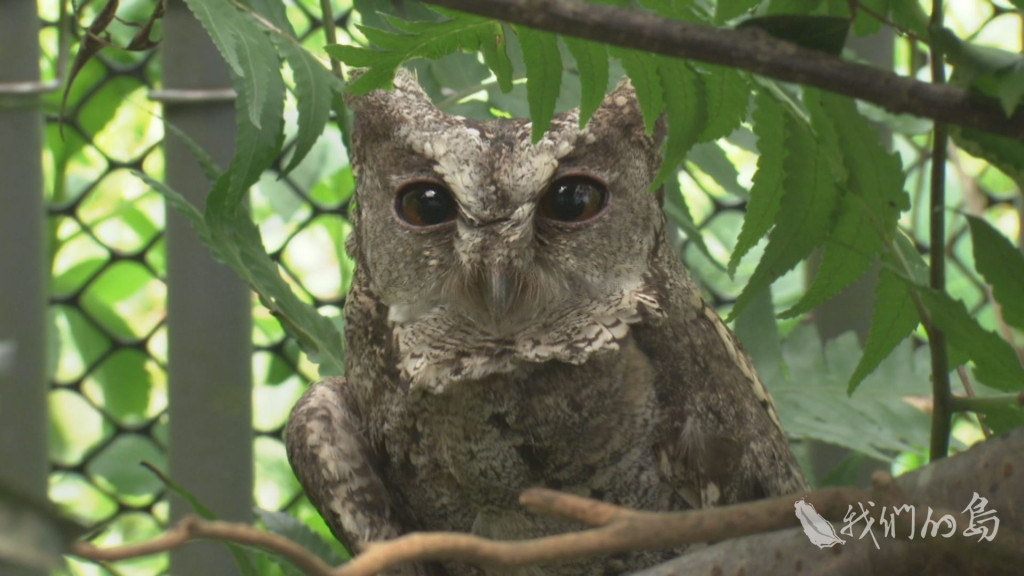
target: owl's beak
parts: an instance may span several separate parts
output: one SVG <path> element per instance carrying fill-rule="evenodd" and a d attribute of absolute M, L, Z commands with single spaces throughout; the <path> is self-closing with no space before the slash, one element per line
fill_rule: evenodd
<path fill-rule="evenodd" d="M 515 273 L 506 267 L 495 266 L 490 269 L 488 290 L 486 292 L 487 305 L 493 315 L 497 318 L 505 317 L 511 309 L 517 295 L 517 279 Z"/>

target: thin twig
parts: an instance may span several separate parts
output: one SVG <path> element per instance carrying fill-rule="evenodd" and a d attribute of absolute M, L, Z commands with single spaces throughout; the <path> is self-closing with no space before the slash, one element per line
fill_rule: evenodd
<path fill-rule="evenodd" d="M 337 44 L 337 37 L 336 26 L 333 13 L 333 8 L 331 4 L 331 0 L 320 0 L 321 13 L 321 20 L 323 24 L 325 39 L 328 44 Z M 342 73 L 339 61 L 331 56 L 330 61 L 332 73 L 340 79 L 343 79 Z"/>
<path fill-rule="evenodd" d="M 239 10 L 248 14 L 268 30 L 288 40 L 301 46 L 297 39 L 287 32 L 281 29 L 275 25 L 269 20 L 261 14 L 237 0 L 229 0 L 229 2 Z"/>
<path fill-rule="evenodd" d="M 851 5 L 857 10 L 862 11 L 870 16 L 879 22 L 892 28 L 905 37 L 916 42 L 926 43 L 926 41 L 909 30 L 902 28 L 872 8 L 860 1 L 852 0 Z"/>
<path fill-rule="evenodd" d="M 955 396 L 951 398 L 951 407 L 953 411 L 961 412 L 966 411 L 981 411 L 996 408 L 1005 408 L 1009 407 L 1024 408 L 1024 392 L 979 397 L 975 396 Z"/>
<path fill-rule="evenodd" d="M 945 292 L 945 181 L 947 134 L 947 127 L 944 122 L 937 120 L 934 125 L 931 165 L 930 222 L 930 288 L 940 292 Z M 932 461 L 946 457 L 948 453 L 952 417 L 947 344 L 945 334 L 930 321 L 926 326 L 931 356 L 933 403 L 930 450 L 930 457 Z M 945 85 L 945 73 L 943 55 L 933 37 L 931 47 L 931 70 L 933 85 Z M 943 0 L 933 0 L 930 28 L 933 34 L 942 28 L 943 16 Z"/>
<path fill-rule="evenodd" d="M 89 560 L 101 562 L 109 562 L 151 555 L 176 549 L 188 542 L 198 540 L 215 540 L 253 546 L 270 551 L 287 559 L 306 574 L 312 576 L 331 576 L 333 570 L 318 557 L 289 539 L 243 524 L 218 521 L 207 521 L 195 516 L 186 516 L 177 525 L 161 536 L 142 543 L 113 548 L 100 548 L 88 542 L 75 542 L 72 546 L 70 554 Z"/>
<path fill-rule="evenodd" d="M 446 110 L 469 96 L 481 91 L 485 90 L 490 86 L 497 83 L 497 79 L 492 76 L 481 81 L 475 84 L 461 89 L 447 96 L 436 104 L 436 107 L 441 110 Z M 525 76 L 515 75 L 512 80 L 515 83 L 525 80 Z"/>
<path fill-rule="evenodd" d="M 336 118 L 344 146 L 350 155 L 352 150 L 351 133 L 351 124 L 348 117 L 347 107 L 342 97 L 335 95 L 332 105 L 335 111 Z M 337 33 L 331 0 L 320 0 L 321 12 L 321 18 L 324 29 L 325 39 L 328 45 L 337 44 Z M 340 62 L 332 56 L 328 55 L 332 73 L 340 80 L 344 81 Z"/>
<path fill-rule="evenodd" d="M 664 18 L 650 12 L 573 0 L 424 0 L 428 3 L 560 34 L 588 39 L 609 44 L 741 69 L 772 78 L 816 87 L 877 104 L 892 113 L 907 113 L 1016 138 L 1024 138 L 1024 111 L 1019 110 L 1008 119 L 996 100 L 947 84 L 931 84 L 866 65 L 853 62 L 775 38 L 757 28 L 724 29 Z"/>
<path fill-rule="evenodd" d="M 968 398 L 977 397 L 967 371 L 966 366 L 960 364 L 956 370 L 961 382 L 965 389 Z M 987 440 L 991 437 L 991 432 L 985 422 L 985 417 L 983 413 L 979 412 L 972 412 L 977 420 L 979 427 Z M 956 399 L 954 396 L 952 409 L 957 410 Z"/>

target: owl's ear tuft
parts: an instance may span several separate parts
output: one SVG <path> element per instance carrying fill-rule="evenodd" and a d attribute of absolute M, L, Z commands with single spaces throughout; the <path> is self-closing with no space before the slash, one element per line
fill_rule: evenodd
<path fill-rule="evenodd" d="M 636 96 L 636 92 L 628 77 L 622 79 L 616 87 L 606 96 L 590 122 L 589 129 L 599 133 L 628 135 L 633 138 L 652 139 L 655 146 L 660 146 L 665 136 L 665 120 L 664 115 L 656 122 L 653 135 L 647 134 L 643 113 Z"/>
<path fill-rule="evenodd" d="M 348 105 L 352 110 L 358 113 L 371 112 L 378 110 L 383 113 L 405 110 L 425 106 L 433 109 L 433 103 L 420 86 L 414 72 L 400 67 L 396 71 L 393 82 L 393 89 L 378 89 L 362 95 L 345 94 L 345 98 Z M 366 73 L 366 69 L 353 72 L 349 84 Z"/>
<path fill-rule="evenodd" d="M 441 114 L 419 85 L 414 73 L 400 67 L 396 72 L 394 80 L 394 88 L 389 90 L 377 89 L 362 95 L 346 95 L 346 102 L 355 114 L 352 137 L 356 148 L 355 155 L 359 157 L 359 149 L 364 149 L 376 142 L 389 142 L 394 140 L 396 131 L 401 127 L 419 124 L 427 118 Z M 354 74 L 353 79 L 366 72 L 360 70 Z"/>

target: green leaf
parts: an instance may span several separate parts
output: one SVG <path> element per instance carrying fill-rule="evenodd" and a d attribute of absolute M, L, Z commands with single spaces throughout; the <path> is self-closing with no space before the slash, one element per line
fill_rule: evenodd
<path fill-rule="evenodd" d="M 245 111 L 243 106 L 238 106 L 238 130 L 236 138 L 236 150 L 226 174 L 229 178 L 227 187 L 214 186 L 207 201 L 207 217 L 212 208 L 215 212 L 219 209 L 229 210 L 241 203 L 250 186 L 258 181 L 262 174 L 275 161 L 283 142 L 283 122 L 282 109 L 265 108 L 261 115 L 263 128 L 244 120 Z M 284 88 L 282 83 L 274 86 L 275 91 L 274 95 L 283 106 Z"/>
<path fill-rule="evenodd" d="M 770 0 L 766 9 L 766 13 L 771 14 L 809 14 L 818 10 L 825 0 Z"/>
<path fill-rule="evenodd" d="M 883 268 L 880 273 L 870 330 L 861 358 L 848 383 L 847 390 L 849 394 L 853 394 L 859 384 L 885 360 L 899 344 L 912 334 L 920 320 L 910 289 L 906 281 L 889 268 Z"/>
<path fill-rule="evenodd" d="M 765 251 L 749 282 L 738 298 L 730 316 L 730 320 L 740 313 L 753 297 L 805 258 L 818 246 L 822 244 L 832 229 L 840 199 L 828 153 L 808 127 L 790 120 L 787 124 L 785 143 L 786 153 L 782 169 L 782 196 Z"/>
<path fill-rule="evenodd" d="M 561 87 L 562 67 L 557 35 L 524 27 L 515 27 L 527 73 L 527 95 L 532 123 L 532 138 L 534 143 L 538 142 L 547 130 L 553 117 L 557 98 Z"/>
<path fill-rule="evenodd" d="M 169 204 L 183 215 L 197 232 L 201 240 L 210 250 L 214 258 L 230 267 L 259 294 L 262 303 L 276 316 L 290 336 L 294 337 L 313 362 L 318 363 L 322 376 L 344 374 L 344 352 L 341 334 L 331 320 L 321 315 L 315 308 L 299 299 L 281 276 L 276 263 L 267 255 L 258 229 L 252 221 L 244 204 L 236 204 L 231 210 L 223 205 L 224 193 L 219 193 L 221 206 L 203 215 L 184 197 L 166 185 L 140 173 L 136 174 L 163 195 Z M 216 183 L 215 190 L 225 188 L 230 175 L 225 172 Z"/>
<path fill-rule="evenodd" d="M 286 175 L 304 159 L 324 130 L 330 115 L 334 93 L 340 93 L 344 88 L 342 82 L 323 66 L 320 61 L 301 46 L 289 39 L 278 39 L 276 43 L 282 55 L 293 71 L 298 112 L 298 130 L 295 145 L 295 149 L 289 162 L 282 172 L 282 176 Z"/>
<path fill-rule="evenodd" d="M 812 118 L 812 124 L 819 135 L 827 134 L 835 136 L 821 137 L 821 147 L 833 147 L 841 156 L 845 189 L 841 202 L 837 221 L 826 242 L 820 268 L 811 286 L 798 303 L 784 312 L 782 317 L 791 317 L 810 311 L 862 276 L 870 267 L 888 239 L 894 234 L 901 210 L 909 209 L 909 199 L 903 190 L 904 176 L 900 159 L 881 145 L 877 131 L 858 112 L 852 99 L 812 89 L 805 89 L 804 99 Z"/>
<path fill-rule="evenodd" d="M 219 51 L 228 63 L 235 78 L 233 83 L 239 91 L 239 108 L 247 111 L 249 121 L 258 128 L 262 127 L 266 109 L 274 109 L 278 117 L 282 115 L 283 95 L 283 86 L 277 54 L 271 42 L 252 16 L 236 9 L 225 0 L 185 0 L 190 9 L 207 31 Z"/>
<path fill-rule="evenodd" d="M 164 125 L 166 130 L 183 141 L 186 145 L 190 152 L 200 165 L 205 177 L 211 185 L 220 177 L 223 171 L 213 158 L 196 142 L 188 134 L 172 123 L 164 119 Z M 134 174 L 145 180 L 143 172 L 134 172 Z"/>
<path fill-rule="evenodd" d="M 244 206 L 237 206 L 232 213 L 219 214 L 207 219 L 215 240 L 233 249 L 232 266 L 253 288 L 260 296 L 261 301 L 278 319 L 289 334 L 294 337 L 313 362 L 319 364 L 321 376 L 344 374 L 345 361 L 341 334 L 331 320 L 323 316 L 312 306 L 300 300 L 281 275 L 277 265 L 266 252 L 258 230 Z"/>
<path fill-rule="evenodd" d="M 277 51 L 251 15 L 239 11 L 223 0 L 187 0 L 188 5 L 207 31 L 220 51 L 231 66 L 232 82 L 241 97 L 236 103 L 238 132 L 236 136 L 236 153 L 231 163 L 225 185 L 220 187 L 215 186 L 208 202 L 207 213 L 231 209 L 242 200 L 250 185 L 258 180 L 263 170 L 269 166 L 278 154 L 283 137 L 283 118 L 284 88 Z"/>
<path fill-rule="evenodd" d="M 156 476 L 167 488 L 186 501 L 199 516 L 207 520 L 218 520 L 217 515 L 188 490 L 175 482 L 157 466 L 147 462 L 140 463 Z M 231 552 L 244 576 L 259 576 L 256 568 L 241 546 L 229 543 L 225 543 Z"/>
<path fill-rule="evenodd" d="M 888 265 L 909 283 L 915 286 L 928 286 L 930 278 L 930 269 L 922 257 L 912 239 L 902 233 L 896 233 L 893 239 L 892 251 L 888 254 L 889 259 L 883 260 L 883 264 Z"/>
<path fill-rule="evenodd" d="M 678 178 L 668 178 L 665 183 L 665 196 L 664 211 L 669 220 L 681 229 L 687 237 L 708 260 L 717 267 L 721 267 L 717 259 L 713 257 L 705 241 L 701 230 L 695 223 L 680 186 Z"/>
<path fill-rule="evenodd" d="M 1015 394 L 1015 401 L 993 402 L 997 396 L 1007 396 L 976 381 L 975 388 L 976 395 L 972 407 L 972 411 L 984 414 L 984 424 L 992 430 L 994 434 L 1003 434 L 1024 425 L 1024 411 L 1019 402 L 1019 394 Z"/>
<path fill-rule="evenodd" d="M 999 100 L 1007 117 L 1011 116 L 1016 108 L 1024 101 L 1024 57 L 1016 53 L 970 43 L 960 39 L 948 29 L 941 29 L 932 36 L 954 65 L 954 72 L 950 80 L 952 83 L 971 88 Z"/>
<path fill-rule="evenodd" d="M 758 147 L 760 154 L 742 227 L 728 265 L 729 273 L 734 274 L 742 258 L 770 229 L 780 205 L 783 192 L 783 163 L 787 153 L 785 143 L 788 126 L 793 123 L 781 105 L 773 98 L 764 92 L 759 92 L 755 98 L 756 107 L 753 116 L 754 133 L 758 138 Z"/>
<path fill-rule="evenodd" d="M 867 378 L 852 397 L 847 394 L 847 384 L 861 351 L 856 337 L 851 331 L 829 341 L 823 346 L 815 328 L 810 325 L 800 325 L 783 342 L 782 349 L 789 376 L 781 380 L 759 364 L 758 368 L 774 400 L 784 427 L 790 437 L 824 441 L 878 459 L 890 461 L 900 452 L 922 453 L 929 441 L 930 419 L 924 412 L 910 404 L 906 399 L 930 394 L 930 366 L 925 348 L 916 352 L 910 340 L 905 341 Z"/>
<path fill-rule="evenodd" d="M 777 38 L 788 41 L 803 47 L 828 53 L 837 56 L 841 54 L 850 25 L 850 20 L 844 17 L 796 14 L 778 14 L 748 19 L 737 25 L 739 29 L 751 27 L 758 28 Z"/>
<path fill-rule="evenodd" d="M 203 214 L 188 200 L 182 195 L 165 184 L 140 171 L 132 171 L 135 175 L 163 196 L 166 202 L 187 220 L 190 225 L 197 233 L 203 244 L 210 248 L 215 258 L 223 262 L 224 258 L 213 244 Z"/>
<path fill-rule="evenodd" d="M 714 24 L 722 24 L 730 20 L 746 13 L 750 11 L 760 3 L 760 0 L 719 0 L 715 5 Z"/>
<path fill-rule="evenodd" d="M 652 189 L 657 189 L 667 180 L 675 176 L 678 168 L 688 152 L 696 142 L 705 125 L 706 117 L 705 93 L 699 75 L 684 62 L 680 60 L 666 57 L 656 57 L 657 69 L 664 92 L 664 98 L 668 125 L 662 165 L 651 186 Z"/>
<path fill-rule="evenodd" d="M 264 170 L 269 168 L 279 153 L 283 140 L 283 119 L 284 85 L 280 76 L 274 76 L 265 88 L 268 96 L 274 103 L 263 108 L 260 112 L 261 123 L 249 123 L 245 102 L 236 103 L 237 129 L 235 154 L 232 159 L 227 172 L 217 180 L 208 198 L 205 216 L 209 222 L 211 215 L 226 211 L 230 212 L 241 203 L 250 186 L 259 180 Z"/>
<path fill-rule="evenodd" d="M 718 66 L 702 65 L 700 69 L 708 72 L 702 75 L 705 92 L 706 114 L 706 123 L 697 140 L 702 142 L 725 137 L 734 131 L 746 118 L 751 96 L 751 87 L 746 77 L 736 69 Z"/>
<path fill-rule="evenodd" d="M 771 289 L 760 291 L 749 306 L 737 318 L 735 324 L 735 333 L 754 362 L 763 381 L 782 381 L 785 377 L 784 363 L 778 325 L 775 315 Z"/>
<path fill-rule="evenodd" d="M 648 135 L 653 133 L 655 124 L 665 107 L 664 96 L 665 92 L 661 83 L 661 77 L 658 70 L 658 61 L 652 56 L 643 52 L 619 48 L 612 48 L 612 54 L 620 59 L 624 68 L 629 76 L 636 92 L 637 99 L 641 107 Z"/>
<path fill-rule="evenodd" d="M 1016 182 L 1018 186 L 1024 187 L 1024 145 L 1021 141 L 981 131 L 956 127 L 951 125 L 950 130 L 951 135 L 958 146 L 972 155 L 986 160 Z"/>
<path fill-rule="evenodd" d="M 844 486 L 857 487 L 859 484 L 864 471 L 868 465 L 875 465 L 875 463 L 870 461 L 863 453 L 852 452 L 848 454 L 824 476 L 816 487 L 820 488 L 829 487 L 837 487 Z"/>
<path fill-rule="evenodd" d="M 730 161 L 725 152 L 716 142 L 704 142 L 693 147 L 686 156 L 687 166 L 692 165 L 711 178 L 727 193 L 739 199 L 749 200 L 749 191 L 738 183 L 739 174 L 734 164 Z"/>
<path fill-rule="evenodd" d="M 252 8 L 280 30 L 294 38 L 296 37 L 295 31 L 288 18 L 285 7 L 285 3 L 278 0 L 248 0 Z"/>
<path fill-rule="evenodd" d="M 949 346 L 966 352 L 975 365 L 975 376 L 983 383 L 993 388 L 1006 392 L 1024 389 L 1024 371 L 1016 354 L 1010 344 L 995 334 L 982 328 L 967 310 L 962 301 L 955 301 L 947 294 L 924 288 L 918 288 L 918 295 L 928 311 L 931 322 L 945 333 Z"/>
<path fill-rule="evenodd" d="M 563 41 L 575 60 L 581 83 L 581 98 L 579 124 L 581 128 L 585 126 L 595 111 L 600 107 L 606 92 L 609 79 L 609 71 L 608 52 L 606 46 L 599 43 L 566 36 L 562 36 Z"/>
<path fill-rule="evenodd" d="M 1024 329 L 1024 255 L 1002 234 L 980 218 L 967 216 L 972 239 L 975 265 L 978 271 L 992 287 L 994 296 L 1001 306 L 1003 316 L 1006 322 L 1020 329 Z"/>
<path fill-rule="evenodd" d="M 1007 406 L 1000 408 L 994 408 L 988 409 L 985 413 L 985 425 L 991 429 L 994 434 L 1001 435 L 1024 425 L 1024 410 L 1015 407 Z"/>
<path fill-rule="evenodd" d="M 893 22 L 899 30 L 912 33 L 922 38 L 928 37 L 929 33 L 929 16 L 923 9 L 919 2 L 906 2 L 898 0 L 890 4 L 890 16 Z"/>
<path fill-rule="evenodd" d="M 327 541 L 301 521 L 285 512 L 273 512 L 256 507 L 255 513 L 266 527 L 267 531 L 284 537 L 298 544 L 321 559 L 330 566 L 338 566 L 347 561 L 348 559 L 335 551 Z"/>
<path fill-rule="evenodd" d="M 507 42 L 505 33 L 501 24 L 497 22 L 491 22 L 491 36 L 490 40 L 484 35 L 479 36 L 479 47 L 485 63 L 494 74 L 500 89 L 503 93 L 511 92 L 513 85 L 513 67 L 507 52 Z"/>
<path fill-rule="evenodd" d="M 875 33 L 881 30 L 884 21 L 879 19 L 879 15 L 883 17 L 889 13 L 890 0 L 860 0 L 856 8 L 855 17 L 853 24 L 853 31 L 856 36 L 867 36 Z M 902 0 L 896 0 L 897 4 Z"/>
<path fill-rule="evenodd" d="M 368 26 L 358 26 L 373 48 L 340 45 L 330 45 L 325 48 L 330 55 L 351 66 L 371 68 L 349 85 L 347 90 L 356 95 L 361 95 L 373 90 L 390 88 L 397 68 L 407 61 L 416 58 L 437 59 L 460 50 L 471 51 L 481 50 L 484 54 L 485 61 L 495 74 L 503 91 L 511 88 L 512 67 L 505 50 L 504 30 L 497 21 L 448 10 L 434 9 L 448 19 L 441 21 L 408 21 L 389 16 L 386 21 L 399 32 L 393 32 Z"/>

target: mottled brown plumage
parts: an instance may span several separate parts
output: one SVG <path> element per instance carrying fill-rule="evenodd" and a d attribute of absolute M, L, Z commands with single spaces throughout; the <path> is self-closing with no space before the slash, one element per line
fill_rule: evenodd
<path fill-rule="evenodd" d="M 516 504 L 517 493 L 530 486 L 547 486 L 640 509 L 675 510 L 725 504 L 797 491 L 806 487 L 769 398 L 744 351 L 689 278 L 668 243 L 659 198 L 647 190 L 660 165 L 659 142 L 647 134 L 631 87 L 625 82 L 609 95 L 584 131 L 579 129 L 577 112 L 558 116 L 541 142 L 530 144 L 531 124 L 520 119 L 479 123 L 437 111 L 408 72 L 399 72 L 395 91 L 376 91 L 350 102 L 356 113 L 353 163 L 357 178 L 355 229 L 348 247 L 358 266 L 346 307 L 347 377 L 317 383 L 295 407 L 287 432 L 288 454 L 300 481 L 339 539 L 351 546 L 416 530 L 453 530 L 506 539 L 540 536 L 575 528 L 557 519 L 528 515 Z M 554 182 L 577 182 L 576 177 L 608 189 L 602 212 L 582 222 L 561 221 L 537 206 Z M 458 209 L 436 226 L 403 223 L 395 195 L 417 181 L 448 189 Z M 679 550 L 586 560 L 514 572 L 518 574 L 617 574 L 656 563 Z M 398 574 L 484 574 L 484 570 L 454 563 L 406 568 Z"/>

